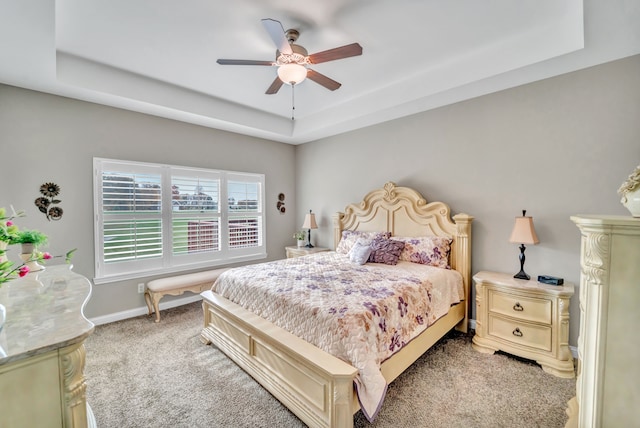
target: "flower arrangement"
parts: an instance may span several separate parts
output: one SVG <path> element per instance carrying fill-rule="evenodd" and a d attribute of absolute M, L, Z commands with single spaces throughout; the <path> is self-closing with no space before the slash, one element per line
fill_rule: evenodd
<path fill-rule="evenodd" d="M 304 240 L 306 235 L 306 232 L 303 230 L 298 230 L 300 231 L 296 231 L 293 235 L 293 238 L 297 240 Z"/>
<path fill-rule="evenodd" d="M 24 216 L 23 211 L 15 212 L 12 207 L 12 214 L 8 216 L 5 208 L 0 208 L 0 245 L 0 276 L 0 287 L 5 283 L 17 277 L 22 277 L 28 274 L 30 270 L 28 264 L 32 262 L 39 262 L 63 256 L 53 256 L 47 252 L 33 251 L 28 259 L 17 265 L 6 258 L 6 249 L 8 245 L 12 245 L 26 243 L 30 243 L 36 245 L 40 245 L 47 242 L 47 236 L 41 232 L 33 230 L 26 230 L 20 231 L 18 227 L 13 223 L 13 219 Z M 72 257 L 76 249 L 67 252 L 64 256 L 66 263 L 70 263 Z"/>
<path fill-rule="evenodd" d="M 621 202 L 624 204 L 627 198 L 626 195 L 630 192 L 635 190 L 640 184 L 640 164 L 635 170 L 631 173 L 627 179 L 621 186 L 618 190 L 618 194 L 622 197 Z"/>
<path fill-rule="evenodd" d="M 7 260 L 1 263 L 0 264 L 0 287 L 4 283 L 9 281 L 17 277 L 23 277 L 29 273 L 30 269 L 27 265 L 27 263 L 34 262 L 40 262 L 53 258 L 48 252 L 33 252 L 31 257 L 18 266 L 14 266 L 13 263 Z"/>

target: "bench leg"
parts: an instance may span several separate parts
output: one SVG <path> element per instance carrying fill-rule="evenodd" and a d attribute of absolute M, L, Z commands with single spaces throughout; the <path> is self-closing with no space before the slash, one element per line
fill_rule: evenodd
<path fill-rule="evenodd" d="M 146 289 L 144 295 L 145 301 L 148 308 L 148 315 L 151 315 L 152 313 L 152 306 L 151 302 L 150 293 L 148 289 Z"/>
<path fill-rule="evenodd" d="M 155 322 L 158 323 L 160 322 L 160 317 L 159 302 L 163 295 L 154 293 L 151 293 L 148 289 L 145 293 L 145 300 L 148 307 L 148 315 L 151 315 L 153 311 L 155 311 L 156 317 Z M 153 309 L 151 308 L 153 304 Z"/>

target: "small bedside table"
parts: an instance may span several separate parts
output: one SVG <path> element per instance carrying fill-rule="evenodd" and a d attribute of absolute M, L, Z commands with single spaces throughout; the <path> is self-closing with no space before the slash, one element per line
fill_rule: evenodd
<path fill-rule="evenodd" d="M 480 352 L 492 354 L 499 350 L 525 358 L 535 360 L 547 372 L 562 378 L 571 378 L 575 377 L 573 358 L 568 344 L 569 322 L 569 301 L 574 292 L 574 285 L 565 283 L 561 286 L 543 284 L 533 280 L 519 280 L 508 274 L 483 271 L 476 274 L 473 278 L 476 285 L 476 332 L 472 344 L 473 348 Z"/>
<path fill-rule="evenodd" d="M 319 252 L 330 251 L 330 248 L 318 247 L 312 247 L 312 248 L 292 246 L 285 247 L 286 253 L 286 257 L 289 258 L 297 257 L 315 253 Z"/>

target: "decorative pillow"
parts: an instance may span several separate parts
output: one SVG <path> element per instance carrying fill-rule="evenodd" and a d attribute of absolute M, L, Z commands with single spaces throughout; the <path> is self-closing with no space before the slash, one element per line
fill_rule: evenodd
<path fill-rule="evenodd" d="M 359 238 L 374 239 L 380 237 L 388 238 L 392 235 L 388 232 L 369 232 L 359 231 L 343 230 L 341 239 L 336 249 L 336 253 L 347 254 L 349 252 L 355 243 Z"/>
<path fill-rule="evenodd" d="M 400 260 L 443 268 L 450 269 L 449 262 L 449 256 L 451 247 L 452 239 L 446 237 L 427 236 L 423 237 L 395 237 L 392 238 L 404 242 L 405 245 L 400 257 Z"/>
<path fill-rule="evenodd" d="M 363 238 L 359 238 L 356 242 L 351 249 L 348 254 L 350 261 L 355 263 L 359 265 L 363 265 L 367 262 L 371 252 L 371 240 Z"/>
<path fill-rule="evenodd" d="M 381 263 L 392 265 L 396 265 L 400 257 L 400 255 L 405 245 L 405 243 L 399 240 L 383 238 L 375 238 L 371 244 L 371 253 L 368 262 Z"/>

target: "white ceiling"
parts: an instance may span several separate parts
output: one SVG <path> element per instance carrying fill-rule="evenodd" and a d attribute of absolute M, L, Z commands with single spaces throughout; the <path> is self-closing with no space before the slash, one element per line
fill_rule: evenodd
<path fill-rule="evenodd" d="M 0 0 L 0 82 L 13 85 L 292 144 L 299 144 L 559 74 L 640 53 L 640 0 L 326 0 L 322 1 L 248 0 L 56 0 Z M 263 94 L 276 76 L 276 67 L 254 66 L 223 66 L 216 63 L 217 58 L 275 60 L 275 47 L 261 23 L 261 18 L 273 18 L 302 33 L 297 42 L 313 53 L 356 42 L 363 46 L 363 55 L 311 66 L 315 70 L 342 83 L 342 87 L 333 92 L 307 79 L 295 88 L 295 120 L 292 120 L 292 87 L 284 85 L 276 95 Z"/>

